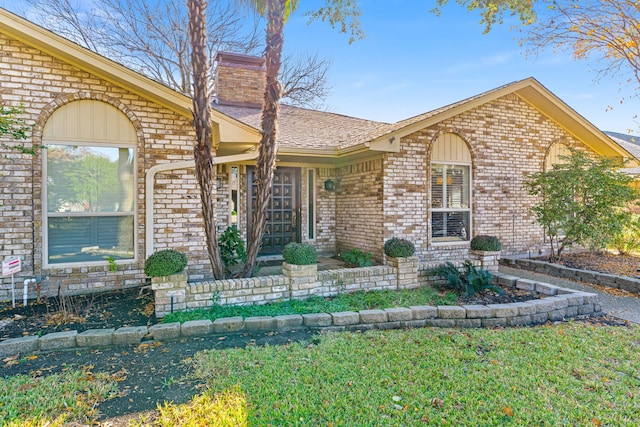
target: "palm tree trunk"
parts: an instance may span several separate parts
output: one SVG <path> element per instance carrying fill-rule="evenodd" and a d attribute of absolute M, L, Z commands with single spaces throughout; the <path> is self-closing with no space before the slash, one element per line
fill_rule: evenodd
<path fill-rule="evenodd" d="M 194 148 L 195 170 L 200 189 L 203 218 L 208 253 L 214 277 L 218 279 L 224 279 L 224 269 L 219 250 L 215 217 L 216 213 L 216 198 L 215 171 L 213 167 L 212 146 L 211 106 L 210 102 L 208 57 L 206 48 L 207 40 L 205 11 L 207 6 L 206 0 L 188 0 L 187 4 L 189 19 L 189 33 L 192 50 L 193 78 L 193 113 L 197 140 Z"/>
<path fill-rule="evenodd" d="M 266 5 L 267 20 L 265 57 L 266 61 L 266 82 L 263 108 L 262 113 L 262 134 L 256 168 L 257 192 L 248 241 L 247 259 L 242 273 L 244 277 L 251 277 L 255 268 L 257 256 L 261 246 L 266 223 L 266 215 L 272 187 L 273 177 L 273 172 L 276 166 L 277 142 L 277 120 L 282 88 L 278 80 L 284 39 L 283 32 L 286 0 L 267 0 Z"/>

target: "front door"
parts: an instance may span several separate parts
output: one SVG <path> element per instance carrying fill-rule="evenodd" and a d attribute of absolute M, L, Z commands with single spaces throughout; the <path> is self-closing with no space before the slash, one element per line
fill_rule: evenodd
<path fill-rule="evenodd" d="M 261 255 L 281 254 L 285 245 L 293 241 L 298 243 L 300 239 L 299 213 L 300 209 L 300 168 L 279 167 L 274 171 L 274 175 L 271 199 L 267 209 L 267 219 L 265 232 L 262 240 Z M 251 196 L 248 201 L 248 223 L 250 224 L 253 214 L 253 209 L 258 188 L 254 168 L 248 168 L 247 177 Z"/>

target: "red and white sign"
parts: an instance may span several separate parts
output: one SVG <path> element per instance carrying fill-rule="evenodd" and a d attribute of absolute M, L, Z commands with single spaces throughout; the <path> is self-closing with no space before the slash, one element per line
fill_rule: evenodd
<path fill-rule="evenodd" d="M 5 258 L 2 264 L 2 275 L 7 276 L 21 271 L 21 263 L 20 258 L 14 256 Z"/>

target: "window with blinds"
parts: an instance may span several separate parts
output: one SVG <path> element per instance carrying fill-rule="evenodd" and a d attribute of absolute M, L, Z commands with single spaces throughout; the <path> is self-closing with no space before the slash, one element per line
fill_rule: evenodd
<path fill-rule="evenodd" d="M 430 170 L 431 222 L 431 233 L 432 243 L 470 240 L 471 214 L 471 159 L 469 151 L 464 141 L 457 135 L 449 133 L 440 136 L 434 143 L 432 150 L 432 161 Z"/>

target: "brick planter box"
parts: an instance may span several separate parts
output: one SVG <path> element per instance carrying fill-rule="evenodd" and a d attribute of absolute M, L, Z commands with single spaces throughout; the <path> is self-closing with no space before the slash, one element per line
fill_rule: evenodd
<path fill-rule="evenodd" d="M 155 311 L 156 317 L 161 318 L 174 311 L 182 311 L 186 309 L 186 292 L 188 275 L 184 273 L 180 273 L 168 276 L 155 277 L 151 277 L 152 289 L 154 291 L 155 307 Z"/>
<path fill-rule="evenodd" d="M 397 269 L 397 289 L 411 289 L 419 287 L 418 278 L 419 260 L 417 256 L 412 256 L 410 257 L 402 257 L 398 258 L 394 257 L 387 257 L 387 264 Z"/>
<path fill-rule="evenodd" d="M 501 251 L 488 251 L 474 250 L 470 250 L 469 254 L 471 260 L 476 260 L 480 261 L 480 267 L 486 269 L 493 273 L 497 272 L 499 267 L 500 257 Z"/>

